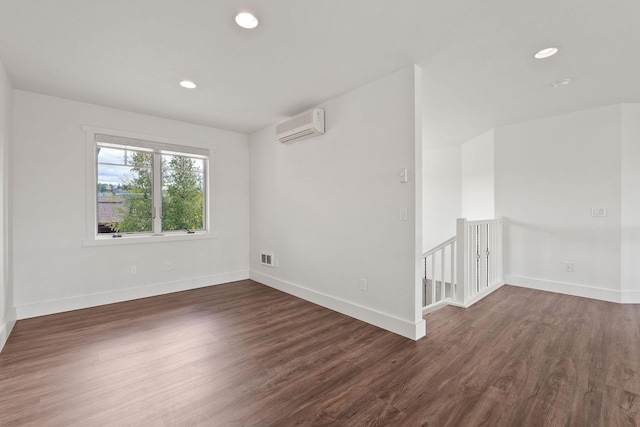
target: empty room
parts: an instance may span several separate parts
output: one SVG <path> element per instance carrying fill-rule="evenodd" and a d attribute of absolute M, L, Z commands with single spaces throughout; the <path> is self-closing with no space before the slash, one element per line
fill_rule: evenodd
<path fill-rule="evenodd" d="M 640 52 L 639 1 L 446 2 L 369 0 L 177 1 L 0 0 L 0 426 L 640 426 Z"/>

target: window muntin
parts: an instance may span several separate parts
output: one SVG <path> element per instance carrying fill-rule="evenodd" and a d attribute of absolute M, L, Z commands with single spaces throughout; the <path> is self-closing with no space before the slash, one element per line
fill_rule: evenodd
<path fill-rule="evenodd" d="M 142 235 L 155 236 L 169 234 L 190 234 L 207 232 L 207 184 L 208 150 L 200 148 L 94 133 L 95 165 L 96 237 L 107 236 L 121 237 Z"/>

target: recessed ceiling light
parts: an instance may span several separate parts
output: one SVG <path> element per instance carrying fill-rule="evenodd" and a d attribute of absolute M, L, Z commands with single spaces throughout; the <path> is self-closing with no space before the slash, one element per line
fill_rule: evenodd
<path fill-rule="evenodd" d="M 534 56 L 537 59 L 542 59 L 550 57 L 554 55 L 559 52 L 558 51 L 559 49 L 555 47 L 550 47 L 539 50 Z"/>
<path fill-rule="evenodd" d="M 179 83 L 183 88 L 192 89 L 196 88 L 198 86 L 193 82 L 188 80 L 184 80 Z"/>
<path fill-rule="evenodd" d="M 235 20 L 238 25 L 243 28 L 247 29 L 251 29 L 256 28 L 258 24 L 258 20 L 253 14 L 246 12 L 241 12 L 236 15 Z"/>

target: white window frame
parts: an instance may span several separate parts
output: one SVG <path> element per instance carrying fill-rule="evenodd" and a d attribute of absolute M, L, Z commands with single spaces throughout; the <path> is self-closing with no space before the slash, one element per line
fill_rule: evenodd
<path fill-rule="evenodd" d="M 217 237 L 211 212 L 213 207 L 212 173 L 213 154 L 212 150 L 186 145 L 179 141 L 158 137 L 85 125 L 81 127 L 85 134 L 86 148 L 86 193 L 87 207 L 86 238 L 83 242 L 83 246 L 99 246 L 148 243 L 208 239 Z M 159 159 L 162 154 L 169 154 L 189 156 L 191 154 L 204 158 L 204 182 L 205 202 L 203 220 L 205 229 L 188 232 L 183 230 L 175 231 L 166 231 L 159 233 L 138 233 L 128 234 L 122 233 L 122 237 L 114 238 L 112 234 L 98 234 L 97 219 L 97 174 L 98 168 L 96 150 L 98 146 L 97 138 L 103 140 L 99 144 L 104 144 L 106 138 L 112 137 L 114 141 L 132 141 L 131 147 L 144 148 L 152 150 L 154 154 L 153 171 L 154 176 L 160 176 L 161 163 Z M 162 202 L 161 192 L 153 191 L 153 210 L 158 209 Z M 161 215 L 154 215 L 153 230 L 161 230 Z"/>

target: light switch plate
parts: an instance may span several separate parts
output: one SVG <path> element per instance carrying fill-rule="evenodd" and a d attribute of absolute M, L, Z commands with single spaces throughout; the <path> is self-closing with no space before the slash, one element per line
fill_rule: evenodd
<path fill-rule="evenodd" d="M 408 181 L 408 169 L 406 168 L 400 170 L 400 182 L 403 183 L 407 183 Z"/>
<path fill-rule="evenodd" d="M 406 208 L 401 208 L 400 213 L 400 221 L 407 221 L 408 219 L 408 209 Z"/>

